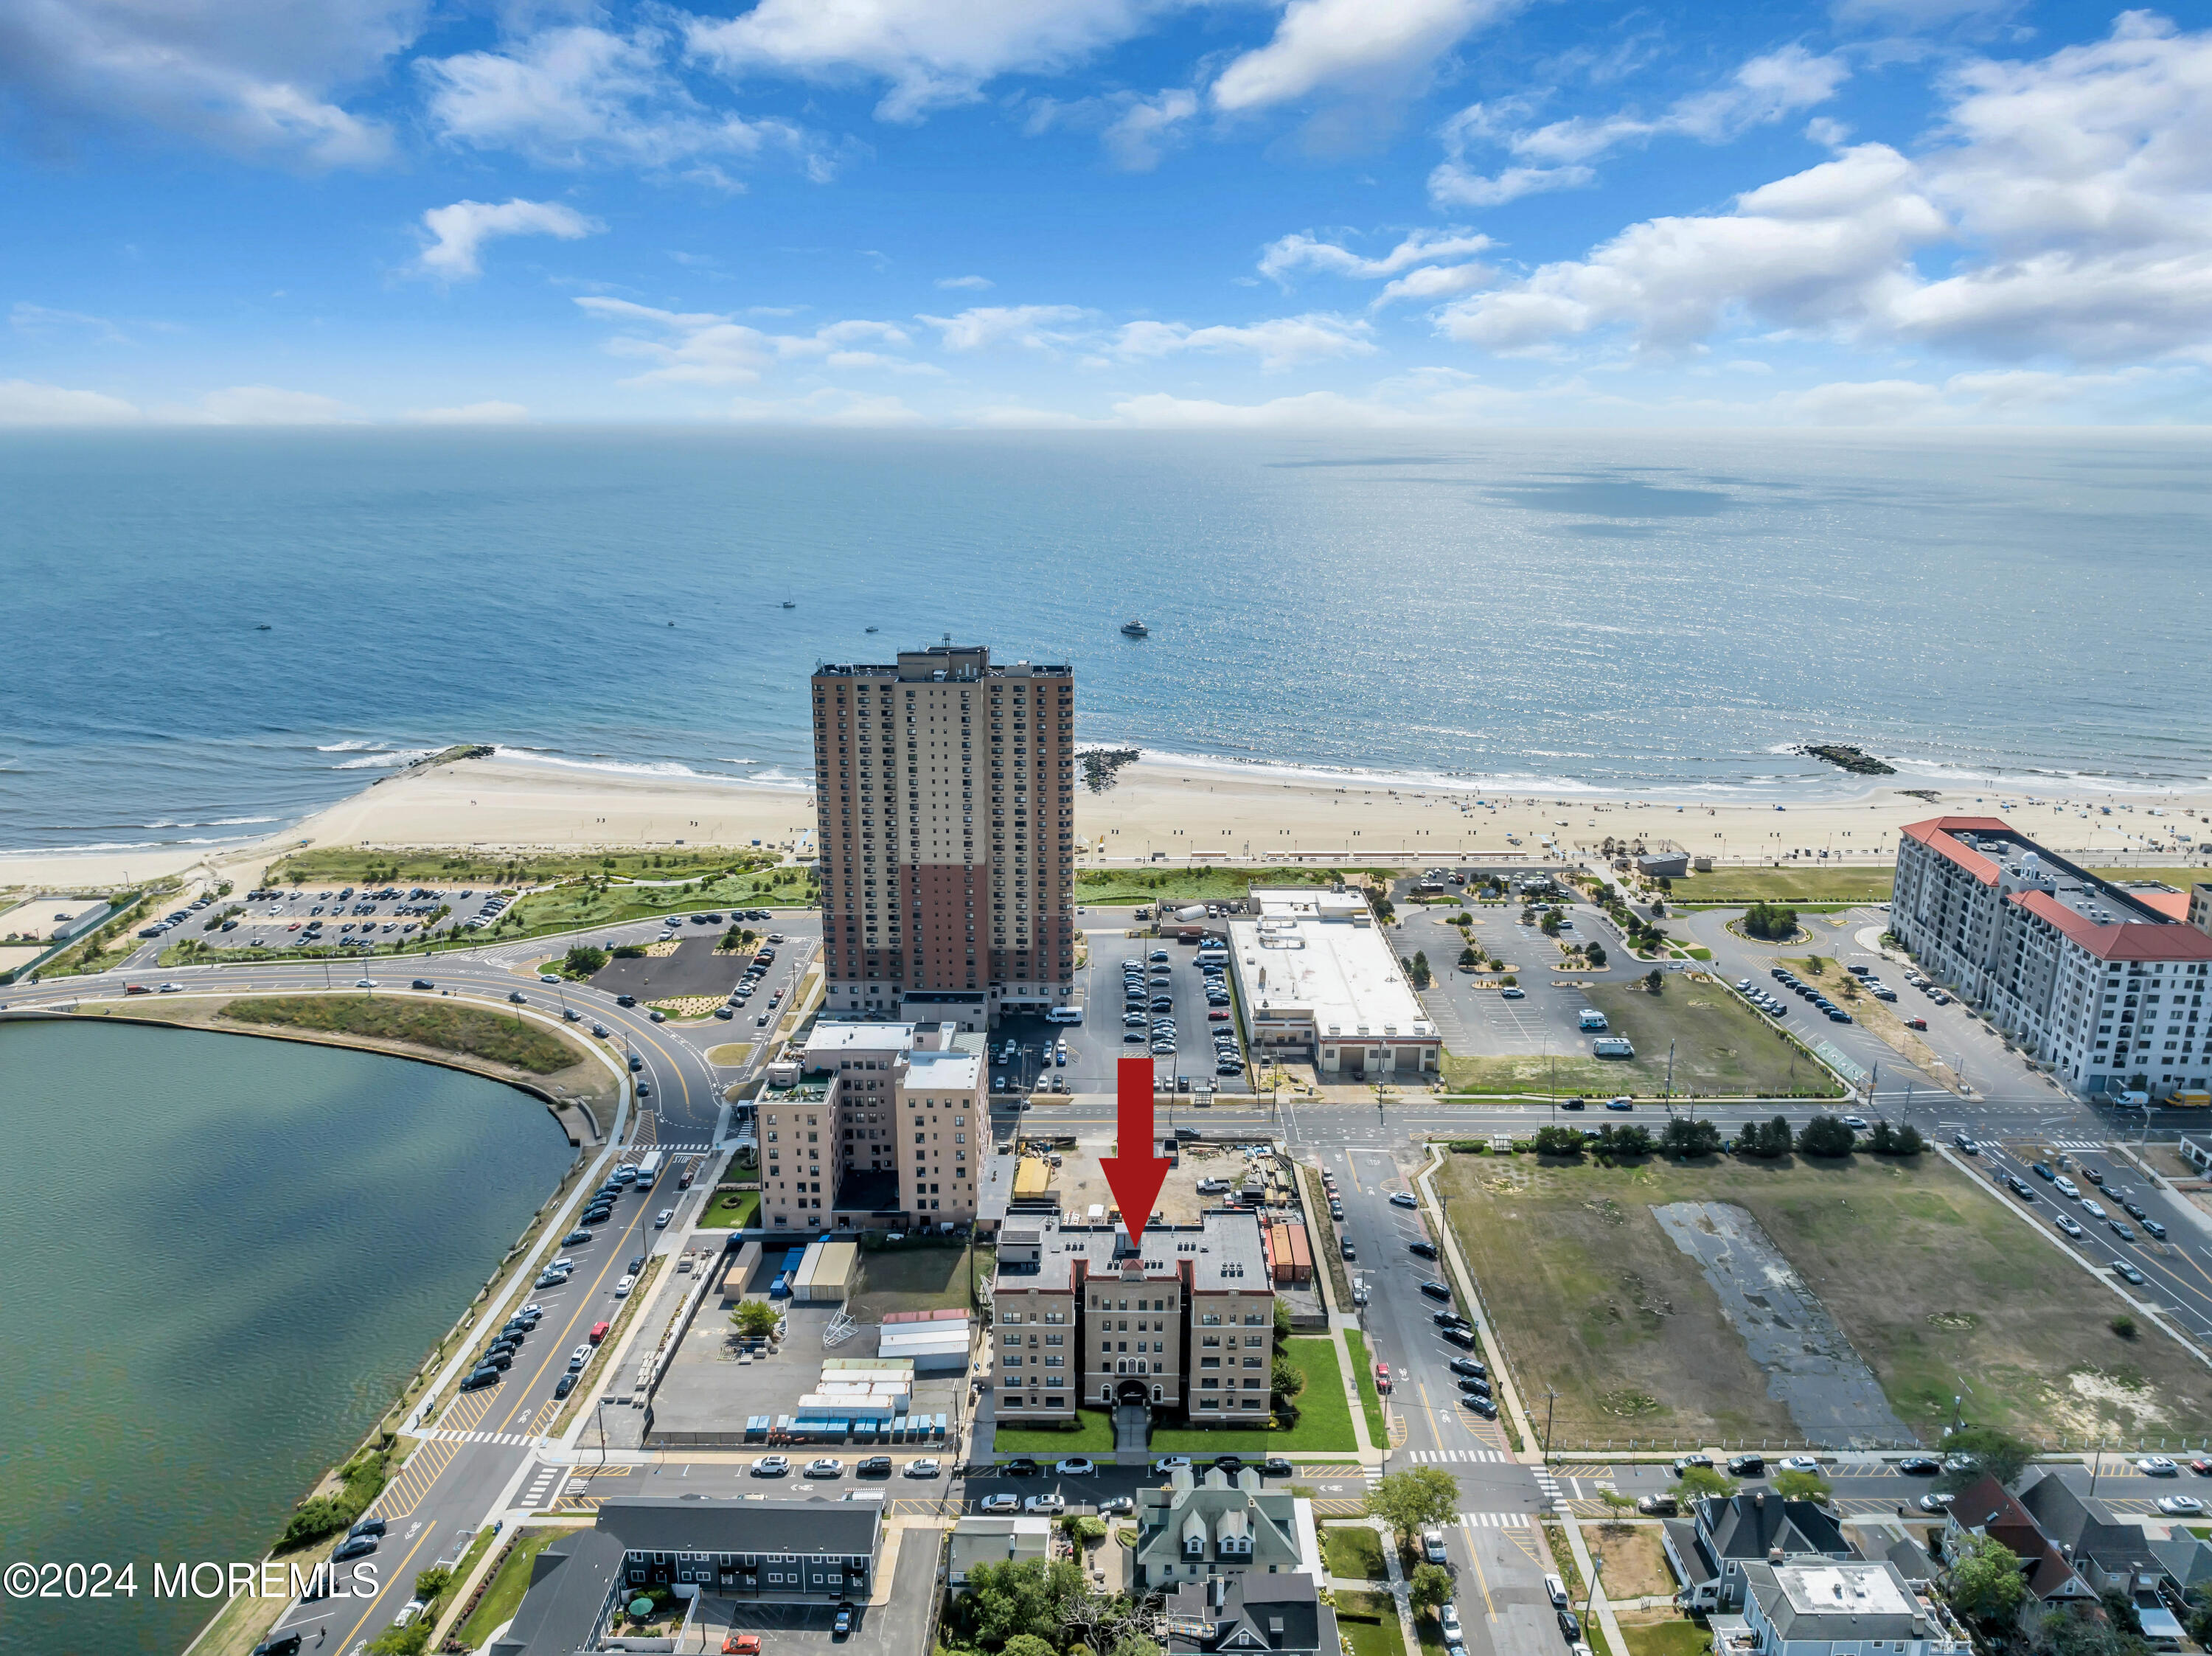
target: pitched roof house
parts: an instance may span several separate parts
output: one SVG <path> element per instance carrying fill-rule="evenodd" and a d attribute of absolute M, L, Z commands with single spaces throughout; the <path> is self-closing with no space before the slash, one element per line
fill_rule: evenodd
<path fill-rule="evenodd" d="M 1686 1584 L 1677 1598 L 1685 1608 L 1706 1611 L 1738 1609 L 1743 1603 L 1743 1564 L 1753 1561 L 1772 1563 L 1821 1557 L 1840 1560 L 1852 1558 L 1853 1550 L 1835 1518 L 1814 1502 L 1784 1500 L 1762 1489 L 1726 1497 L 1709 1497 L 1692 1502 L 1690 1517 L 1665 1522 L 1662 1544 L 1678 1578 Z"/>

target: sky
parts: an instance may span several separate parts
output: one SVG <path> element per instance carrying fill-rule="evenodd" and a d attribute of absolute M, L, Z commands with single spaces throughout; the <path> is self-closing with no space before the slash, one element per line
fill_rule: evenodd
<path fill-rule="evenodd" d="M 1184 428 L 2198 424 L 2212 418 L 2212 4 L 2147 10 L 2016 0 L 806 0 L 599 5 L 579 0 L 0 0 L 0 424 L 649 422 Z"/>

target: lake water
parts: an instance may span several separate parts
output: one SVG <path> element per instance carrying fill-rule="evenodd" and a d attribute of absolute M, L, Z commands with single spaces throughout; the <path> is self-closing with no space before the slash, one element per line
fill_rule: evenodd
<path fill-rule="evenodd" d="M 0 1653 L 176 1652 L 207 1617 L 210 1606 L 150 1598 L 152 1562 L 258 1558 L 314 1477 L 349 1452 L 460 1311 L 570 1163 L 572 1150 L 538 1101 L 494 1082 L 406 1060 L 260 1039 L 73 1022 L 0 1025 L 0 1141 L 9 1145 L 11 1175 L 0 1192 L 0 1259 L 6 1260 L 7 1362 L 0 1366 L 0 1561 L 137 1561 L 139 1597 L 88 1606 L 0 1600 Z"/>
<path fill-rule="evenodd" d="M 2135 791 L 2212 776 L 2212 723 L 2202 710 L 2212 440 L 2194 431 L 1900 435 L 1893 440 L 1635 433 L 1304 436 L 810 433 L 692 429 L 51 433 L 0 438 L 0 574 L 18 670 L 0 680 L 0 849 L 251 838 L 449 741 L 489 741 L 548 761 L 805 783 L 805 677 L 818 660 L 881 659 L 944 634 L 1079 670 L 1078 737 L 1227 764 L 1345 767 L 1524 792 L 1610 787 L 1672 794 L 1856 787 L 1790 746 L 1838 739 L 1891 755 L 1913 780 L 2091 778 Z M 1134 643 L 1116 630 L 1134 616 L 1153 630 Z"/>

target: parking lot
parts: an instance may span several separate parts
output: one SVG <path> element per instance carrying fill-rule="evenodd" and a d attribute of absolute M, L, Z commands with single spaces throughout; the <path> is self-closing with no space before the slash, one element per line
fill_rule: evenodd
<path fill-rule="evenodd" d="M 1396 939 L 1401 953 L 1426 952 L 1435 974 L 1431 987 L 1421 995 L 1449 1052 L 1474 1056 L 1588 1055 L 1589 1037 L 1578 1028 L 1579 1015 L 1591 1004 L 1579 987 L 1554 986 L 1559 948 L 1536 928 L 1519 925 L 1520 907 L 1510 903 L 1474 907 L 1469 936 L 1478 952 L 1515 967 L 1522 997 L 1509 998 L 1494 988 L 1476 988 L 1474 976 L 1455 968 L 1462 944 L 1461 930 L 1444 922 L 1451 909 L 1434 907 L 1402 909 L 1403 923 Z M 1570 939 L 1598 935 L 1594 908 L 1568 907 L 1576 929 L 1561 934 Z M 1626 973 L 1611 961 L 1606 972 L 1577 974 L 1598 983 L 1626 978 Z"/>
<path fill-rule="evenodd" d="M 1203 977 L 1193 961 L 1195 944 L 1127 936 L 1117 927 L 1089 931 L 1090 960 L 1077 974 L 1076 997 L 1086 1016 L 1080 1025 L 1054 1025 L 1036 1016 L 1002 1017 L 992 1034 L 992 1084 L 994 1092 L 1026 1091 L 1045 1077 L 1060 1079 L 1068 1093 L 1115 1093 L 1118 1063 L 1124 1056 L 1152 1056 L 1164 1090 L 1194 1090 L 1211 1085 L 1218 1093 L 1250 1094 L 1249 1074 L 1217 1075 L 1212 1032 L 1220 1028 L 1237 1033 L 1234 1017 L 1212 1019 L 1207 1004 Z M 1126 1040 L 1122 962 L 1133 960 L 1145 966 L 1147 983 L 1162 985 L 1171 1006 L 1164 1015 L 1146 1009 L 1144 1016 L 1168 1016 L 1176 1021 L 1176 1052 L 1152 1055 L 1149 1040 Z M 1156 951 L 1165 951 L 1170 960 L 1155 964 L 1148 957 Z M 1064 1065 L 1054 1061 L 1061 1041 L 1067 1051 Z M 1009 1040 L 1017 1046 L 1012 1061 L 1004 1057 Z M 1155 966 L 1165 966 L 1165 976 L 1157 975 Z M 1098 911 L 1091 919 L 1117 912 Z"/>
<path fill-rule="evenodd" d="M 380 944 L 447 935 L 498 897 L 495 889 L 433 888 L 410 884 L 371 888 L 344 886 L 242 893 L 182 907 L 184 916 L 157 938 L 164 945 L 194 940 L 220 949 L 265 948 L 272 953 L 307 945 Z M 155 928 L 150 925 L 138 933 L 142 939 Z"/>

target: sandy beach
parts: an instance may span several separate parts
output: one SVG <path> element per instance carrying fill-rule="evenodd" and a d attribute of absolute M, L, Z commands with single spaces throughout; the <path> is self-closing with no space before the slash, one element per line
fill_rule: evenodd
<path fill-rule="evenodd" d="M 1413 864 L 1475 857 L 1529 858 L 1593 852 L 1607 837 L 1712 856 L 1720 863 L 1764 863 L 1794 850 L 1851 862 L 1888 861 L 1901 824 L 1941 814 L 2002 815 L 2052 849 L 2106 863 L 2181 863 L 2180 846 L 2212 841 L 2212 791 L 2162 795 L 2003 791 L 1973 785 L 1909 793 L 1875 777 L 1852 797 L 1718 803 L 1655 798 L 1475 794 L 1349 779 L 1341 783 L 1147 761 L 1127 765 L 1103 793 L 1078 786 L 1075 816 L 1087 865 L 1289 860 Z M 786 787 L 475 758 L 395 773 L 270 838 L 228 846 L 13 857 L 0 862 L 0 889 L 94 889 L 201 866 L 252 879 L 278 852 L 302 844 L 572 850 L 581 846 L 763 846 L 805 854 L 815 828 L 811 794 Z"/>

